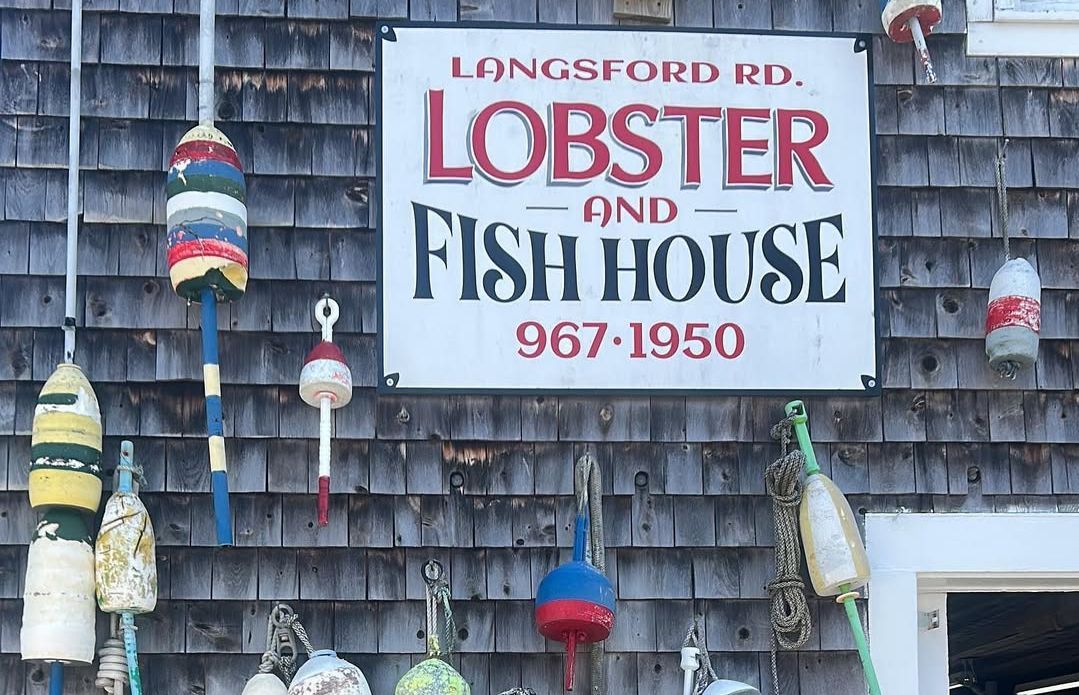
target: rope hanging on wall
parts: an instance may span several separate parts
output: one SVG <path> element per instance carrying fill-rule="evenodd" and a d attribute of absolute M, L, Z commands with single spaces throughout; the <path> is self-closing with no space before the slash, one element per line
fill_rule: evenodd
<path fill-rule="evenodd" d="M 766 489 L 772 500 L 775 529 L 775 556 L 776 576 L 767 586 L 771 599 L 770 617 L 772 626 L 771 653 L 771 671 L 774 693 L 780 693 L 777 657 L 777 649 L 796 650 L 806 645 L 813 624 L 805 593 L 805 584 L 801 576 L 802 549 L 798 525 L 798 516 L 801 499 L 801 480 L 806 458 L 798 448 L 791 449 L 793 418 L 787 417 L 772 427 L 771 436 L 780 443 L 781 456 L 767 467 L 765 474 Z"/>
<path fill-rule="evenodd" d="M 1010 240 L 1010 225 L 1006 173 L 1006 152 L 1008 141 L 1004 140 L 999 148 L 996 164 L 996 176 L 997 218 L 1003 242 L 1003 264 L 991 281 L 986 321 L 986 352 L 990 366 L 998 372 L 1002 378 L 1014 379 L 1022 369 L 1033 366 L 1038 358 L 1041 311 L 1041 284 L 1037 271 L 1025 258 L 1013 258 Z"/>
<path fill-rule="evenodd" d="M 413 667 L 401 678 L 395 689 L 395 695 L 470 695 L 471 691 L 467 682 L 446 660 L 454 649 L 456 637 L 456 627 L 450 602 L 451 594 L 442 564 L 436 560 L 430 560 L 422 567 L 422 574 L 425 585 L 427 659 Z"/>

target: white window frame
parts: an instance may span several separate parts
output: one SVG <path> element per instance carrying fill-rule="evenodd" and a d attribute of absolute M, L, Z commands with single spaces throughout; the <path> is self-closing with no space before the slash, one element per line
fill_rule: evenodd
<path fill-rule="evenodd" d="M 967 54 L 974 56 L 1064 57 L 1079 57 L 1079 2 L 1075 11 L 1057 10 L 1046 12 L 1017 10 L 999 6 L 1003 0 L 966 0 L 968 29 Z"/>
<path fill-rule="evenodd" d="M 1040 513 L 956 514 L 869 514 L 866 518 L 866 539 L 872 574 L 869 590 L 869 616 L 871 648 L 883 695 L 948 695 L 947 593 L 965 592 L 1079 591 L 1079 514 Z M 940 627 L 930 630 L 926 619 L 935 610 Z"/>

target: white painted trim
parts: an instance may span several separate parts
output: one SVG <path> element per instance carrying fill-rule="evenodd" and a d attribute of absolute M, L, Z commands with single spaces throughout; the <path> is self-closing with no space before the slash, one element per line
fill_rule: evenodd
<path fill-rule="evenodd" d="M 946 608 L 945 593 L 961 591 L 1079 591 L 1079 514 L 869 514 L 866 518 L 866 538 L 872 573 L 869 608 L 871 646 L 883 695 L 948 695 L 946 610 L 941 610 L 942 628 L 932 634 L 920 624 L 921 611 L 928 607 Z"/>
<path fill-rule="evenodd" d="M 992 22 L 994 15 L 994 0 L 967 0 L 967 22 L 986 21 Z"/>
<path fill-rule="evenodd" d="M 999 56 L 1075 58 L 1079 56 L 1079 42 L 1075 38 L 1079 33 L 1079 21 L 1042 22 L 972 22 L 968 23 L 967 54 L 973 56 Z"/>

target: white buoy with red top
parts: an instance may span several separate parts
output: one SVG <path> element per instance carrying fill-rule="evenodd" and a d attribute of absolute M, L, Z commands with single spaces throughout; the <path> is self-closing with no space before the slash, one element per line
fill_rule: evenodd
<path fill-rule="evenodd" d="M 890 38 L 897 43 L 914 43 L 925 71 L 927 82 L 931 84 L 938 81 L 932 64 L 925 37 L 932 32 L 942 19 L 942 9 L 941 0 L 881 0 L 883 26 Z"/>
<path fill-rule="evenodd" d="M 999 223 L 1003 241 L 1005 262 L 992 279 L 986 319 L 986 353 L 991 367 L 1000 373 L 1002 377 L 1014 379 L 1020 369 L 1032 366 L 1037 361 L 1041 318 L 1041 285 L 1038 273 L 1025 258 L 1012 258 L 1010 246 L 1008 201 L 1006 179 L 1006 154 L 1007 140 L 998 151 L 996 170 Z"/>
<path fill-rule="evenodd" d="M 331 410 L 343 407 L 351 401 L 353 387 L 351 372 L 342 352 L 332 341 L 333 327 L 339 316 L 339 304 L 327 295 L 316 304 L 315 316 L 322 328 L 322 340 L 310 351 L 305 359 L 299 382 L 299 393 L 304 402 L 320 410 L 319 470 L 317 511 L 319 526 L 326 526 L 328 522 L 330 467 Z"/>
<path fill-rule="evenodd" d="M 1041 309 L 1040 301 L 1041 295 L 1040 279 L 1037 272 L 1025 258 L 1013 258 L 1006 261 L 992 278 L 986 323 L 986 352 L 991 366 L 1006 377 L 1013 378 L 1019 369 L 1033 365 L 1038 356 Z"/>

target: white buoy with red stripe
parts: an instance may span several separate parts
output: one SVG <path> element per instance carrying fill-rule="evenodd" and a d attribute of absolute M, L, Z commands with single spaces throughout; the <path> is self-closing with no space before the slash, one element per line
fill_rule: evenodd
<path fill-rule="evenodd" d="M 889 37 L 897 43 L 914 43 L 926 75 L 927 82 L 931 84 L 938 81 L 931 61 L 925 37 L 933 31 L 942 19 L 942 7 L 941 0 L 881 0 L 883 26 Z"/>
<path fill-rule="evenodd" d="M 1041 288 L 1039 274 L 1025 258 L 1013 258 L 1006 261 L 992 278 L 986 324 L 986 352 L 991 366 L 1006 377 L 1013 378 L 1018 370 L 1033 365 L 1038 355 L 1041 310 Z"/>
<path fill-rule="evenodd" d="M 332 341 L 333 327 L 339 316 L 339 305 L 331 297 L 323 297 L 315 306 L 315 316 L 322 328 L 322 339 L 307 355 L 300 375 L 299 386 L 300 396 L 307 404 L 320 409 L 319 471 L 317 512 L 319 526 L 326 526 L 328 522 L 330 467 L 331 410 L 343 407 L 351 401 L 353 387 L 351 372 L 342 352 Z"/>

